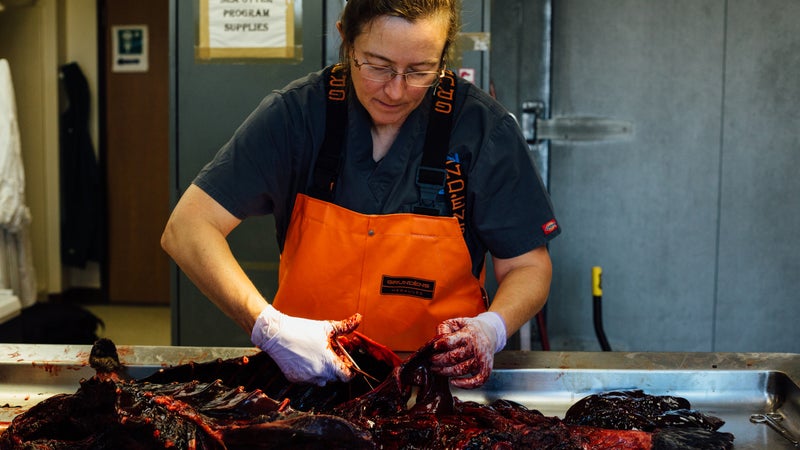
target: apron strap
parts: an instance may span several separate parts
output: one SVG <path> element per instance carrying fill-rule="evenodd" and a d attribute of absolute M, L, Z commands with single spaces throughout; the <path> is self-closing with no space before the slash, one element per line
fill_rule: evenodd
<path fill-rule="evenodd" d="M 421 164 L 417 171 L 416 183 L 420 193 L 420 200 L 413 208 L 413 213 L 434 216 L 448 215 L 448 203 L 440 198 L 440 192 L 446 191 L 455 177 L 460 181 L 459 185 L 463 187 L 467 179 L 461 170 L 450 171 L 451 182 L 448 184 L 448 171 L 446 165 L 453 119 L 456 84 L 455 74 L 448 69 L 435 88 L 431 113 L 428 125 Z M 346 93 L 347 75 L 342 64 L 337 64 L 324 70 L 323 76 L 326 80 L 326 134 L 312 173 L 313 180 L 308 193 L 312 197 L 329 202 L 333 202 L 333 196 L 341 167 L 341 156 L 347 128 L 347 108 Z M 458 219 L 462 229 L 464 217 L 462 210 L 461 214 L 454 214 Z"/>
<path fill-rule="evenodd" d="M 326 131 L 324 140 L 316 161 L 312 175 L 313 181 L 308 193 L 313 197 L 329 202 L 333 201 L 333 195 L 340 170 L 341 162 L 341 155 L 347 127 L 347 114 L 346 87 L 347 77 L 346 72 L 341 64 L 337 64 L 324 70 L 323 76 L 326 80 Z"/>
<path fill-rule="evenodd" d="M 436 216 L 447 214 L 445 205 L 441 201 L 437 202 L 438 194 L 445 189 L 447 180 L 446 161 L 449 150 L 449 143 L 452 126 L 456 84 L 455 74 L 451 71 L 447 70 L 434 89 L 434 98 L 428 125 L 421 164 L 417 171 L 416 183 L 420 191 L 420 198 L 418 204 L 414 206 L 413 213 Z"/>

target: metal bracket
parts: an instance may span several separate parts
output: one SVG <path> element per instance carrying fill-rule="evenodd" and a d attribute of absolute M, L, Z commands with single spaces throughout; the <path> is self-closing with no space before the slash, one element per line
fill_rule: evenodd
<path fill-rule="evenodd" d="M 535 145 L 544 140 L 569 141 L 602 141 L 626 139 L 631 137 L 633 133 L 633 123 L 629 121 L 598 117 L 557 117 L 548 119 L 544 119 L 544 103 L 540 101 L 527 101 L 522 103 L 522 116 L 521 125 L 524 137 L 529 144 Z"/>
<path fill-rule="evenodd" d="M 538 144 L 537 127 L 537 122 L 544 116 L 545 106 L 543 102 L 539 101 L 527 101 L 522 103 L 522 109 L 521 126 L 523 134 L 528 144 L 534 145 Z"/>

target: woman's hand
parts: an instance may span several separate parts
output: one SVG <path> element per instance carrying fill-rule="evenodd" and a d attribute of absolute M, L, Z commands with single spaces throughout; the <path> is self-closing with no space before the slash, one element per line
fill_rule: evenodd
<path fill-rule="evenodd" d="M 273 358 L 289 381 L 313 383 L 321 386 L 330 381 L 349 381 L 354 375 L 347 363 L 338 356 L 331 347 L 332 339 L 336 336 L 350 333 L 356 329 L 361 320 L 360 313 L 340 321 L 329 321 L 313 320 L 285 315 L 269 305 L 263 309 L 256 322 L 251 334 L 251 341 Z"/>
<path fill-rule="evenodd" d="M 498 313 L 491 312 L 485 312 L 473 318 L 458 318 L 446 320 L 440 324 L 437 331 L 441 336 L 433 345 L 435 352 L 431 359 L 433 372 L 445 376 L 452 377 L 451 384 L 456 387 L 470 389 L 482 386 L 487 380 L 491 372 L 493 365 L 494 354 L 505 346 L 506 340 L 506 329 L 503 320 Z"/>

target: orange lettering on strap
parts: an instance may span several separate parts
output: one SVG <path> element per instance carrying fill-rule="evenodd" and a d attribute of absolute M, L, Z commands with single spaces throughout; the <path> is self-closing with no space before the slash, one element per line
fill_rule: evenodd
<path fill-rule="evenodd" d="M 332 68 L 328 81 L 328 99 L 336 101 L 341 101 L 345 100 L 346 94 L 345 88 L 346 86 L 346 75 L 343 71 L 343 67 L 341 65 L 337 65 Z"/>
<path fill-rule="evenodd" d="M 465 222 L 466 200 L 465 194 L 466 184 L 464 180 L 461 176 L 462 172 L 461 164 L 451 160 L 446 160 L 447 182 L 447 186 L 450 208 L 452 215 L 458 220 L 462 233 L 465 233 Z"/>
<path fill-rule="evenodd" d="M 451 164 L 449 160 L 446 164 L 446 170 L 449 176 L 451 174 L 458 176 L 462 175 L 461 169 L 461 165 L 456 163 Z"/>
<path fill-rule="evenodd" d="M 465 196 L 454 196 L 452 197 L 451 198 L 451 206 L 453 210 L 457 211 L 465 209 L 466 205 L 465 200 Z"/>
<path fill-rule="evenodd" d="M 435 102 L 434 108 L 438 112 L 448 114 L 452 112 L 452 102 L 454 98 L 455 90 L 455 76 L 450 72 L 445 72 L 445 76 L 440 79 L 440 83 L 436 86 L 435 95 L 440 100 Z"/>
<path fill-rule="evenodd" d="M 440 113 L 448 114 L 452 112 L 452 104 L 448 102 L 442 101 L 436 101 L 434 106 L 436 111 Z"/>
<path fill-rule="evenodd" d="M 437 88 L 436 92 L 436 96 L 439 98 L 447 100 L 452 100 L 454 96 L 454 89 L 451 87 L 447 89 L 442 85 L 440 84 Z"/>
<path fill-rule="evenodd" d="M 341 101 L 345 99 L 345 90 L 343 89 L 331 89 L 328 93 L 328 98 L 331 100 L 337 101 Z"/>
<path fill-rule="evenodd" d="M 330 86 L 339 87 L 344 87 L 346 82 L 346 76 L 340 76 L 338 77 L 333 74 L 332 73 L 329 82 Z"/>
<path fill-rule="evenodd" d="M 455 180 L 447 182 L 448 190 L 451 194 L 453 193 L 457 193 L 465 189 L 465 184 L 463 180 L 461 179 L 455 179 Z"/>

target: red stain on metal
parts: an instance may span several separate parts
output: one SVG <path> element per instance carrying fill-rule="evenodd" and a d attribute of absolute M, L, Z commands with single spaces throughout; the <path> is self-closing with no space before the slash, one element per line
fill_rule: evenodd
<path fill-rule="evenodd" d="M 42 363 L 32 362 L 32 367 L 39 367 L 44 369 L 48 373 L 53 376 L 58 376 L 61 370 L 61 366 L 55 365 L 57 364 L 47 363 L 48 362 Z"/>
<path fill-rule="evenodd" d="M 134 349 L 129 346 L 121 346 L 117 347 L 117 353 L 120 360 L 121 361 L 125 358 L 131 356 L 135 353 Z"/>

